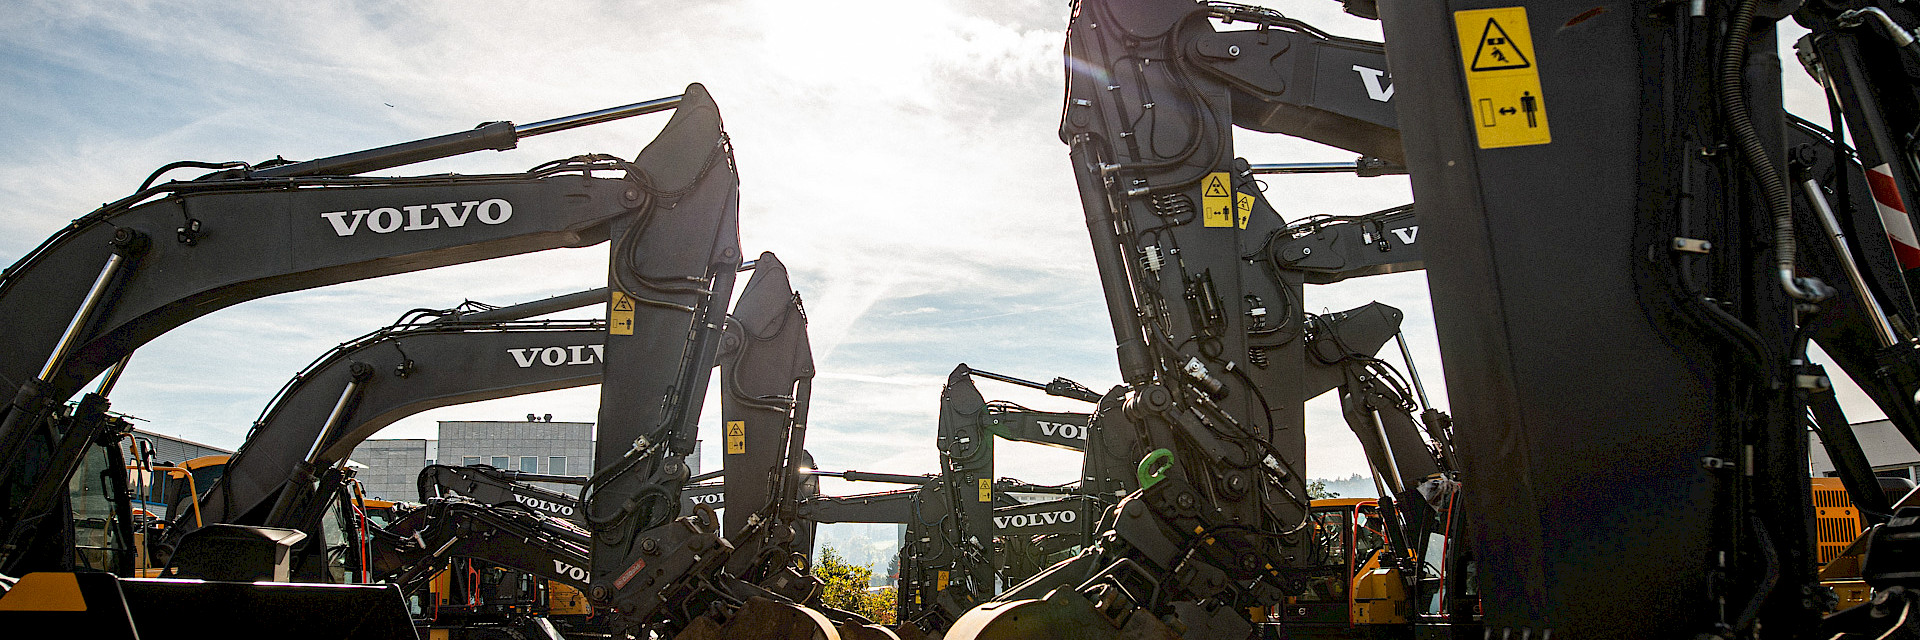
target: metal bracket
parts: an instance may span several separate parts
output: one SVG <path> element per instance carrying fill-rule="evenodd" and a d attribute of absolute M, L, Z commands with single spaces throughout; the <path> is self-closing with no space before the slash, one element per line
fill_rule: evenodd
<path fill-rule="evenodd" d="M 1710 253 L 1712 246 L 1710 242 L 1698 239 L 1679 237 L 1674 237 L 1672 243 L 1672 250 L 1677 251 L 1701 254 L 1705 254 Z"/>

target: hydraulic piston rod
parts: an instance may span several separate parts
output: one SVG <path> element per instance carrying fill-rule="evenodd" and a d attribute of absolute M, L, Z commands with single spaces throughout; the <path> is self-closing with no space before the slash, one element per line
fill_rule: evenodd
<path fill-rule="evenodd" d="M 1403 175 L 1407 173 L 1406 168 L 1378 158 L 1362 157 L 1351 162 L 1262 163 L 1249 165 L 1250 172 L 1254 174 L 1305 174 L 1354 173 L 1361 177 L 1371 177 L 1383 175 Z"/>
<path fill-rule="evenodd" d="M 851 481 L 879 482 L 916 485 L 922 485 L 933 476 L 923 476 L 877 473 L 856 471 L 851 470 L 842 472 L 817 470 L 813 469 L 800 469 L 801 474 L 840 478 Z"/>
<path fill-rule="evenodd" d="M 1849 281 L 1860 300 L 1861 307 L 1868 313 L 1880 347 L 1884 348 L 1893 346 L 1898 340 L 1887 317 L 1873 296 L 1850 252 L 1845 235 L 1840 226 L 1837 218 L 1817 183 L 1810 178 L 1801 182 L 1802 191 L 1819 215 L 1823 227 L 1834 246 L 1837 257 Z"/>
<path fill-rule="evenodd" d="M 672 109 L 678 106 L 684 96 L 678 95 L 659 99 L 516 126 L 509 122 L 485 123 L 471 130 L 324 158 L 251 171 L 251 177 L 287 177 L 329 175 L 338 176 L 353 175 L 489 149 L 503 151 L 515 148 L 519 139 Z"/>
<path fill-rule="evenodd" d="M 1049 394 L 1094 403 L 1099 402 L 1100 398 L 1099 394 L 1092 393 L 1062 378 L 1056 378 L 1053 383 L 1041 383 L 976 369 L 968 368 L 969 375 L 981 377 L 1044 391 Z"/>

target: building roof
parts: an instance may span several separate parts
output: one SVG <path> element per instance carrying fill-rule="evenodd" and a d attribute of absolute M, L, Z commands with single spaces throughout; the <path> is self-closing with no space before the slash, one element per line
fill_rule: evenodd
<path fill-rule="evenodd" d="M 189 440 L 176 436 L 164 434 L 136 428 L 134 433 L 152 437 L 165 438 L 173 441 L 206 449 L 222 452 L 228 454 L 234 454 L 233 450 Z"/>

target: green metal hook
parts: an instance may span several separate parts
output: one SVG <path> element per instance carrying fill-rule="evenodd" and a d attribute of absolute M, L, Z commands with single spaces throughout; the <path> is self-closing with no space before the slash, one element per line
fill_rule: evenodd
<path fill-rule="evenodd" d="M 1173 465 L 1173 454 L 1169 449 L 1161 448 L 1147 454 L 1141 461 L 1136 470 L 1136 476 L 1140 489 L 1144 490 L 1163 480 L 1167 477 L 1167 472 Z"/>

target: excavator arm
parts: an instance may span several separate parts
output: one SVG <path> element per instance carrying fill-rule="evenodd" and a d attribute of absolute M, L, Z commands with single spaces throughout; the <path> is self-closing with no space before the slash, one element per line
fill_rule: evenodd
<path fill-rule="evenodd" d="M 791 503 L 798 498 L 808 383 L 813 369 L 800 302 L 789 286 L 785 267 L 771 254 L 762 254 L 721 339 L 721 317 L 711 317 L 708 347 L 721 347 L 722 357 L 710 348 L 688 363 L 704 376 L 718 360 L 721 364 L 723 423 L 741 422 L 737 444 L 745 446 L 748 431 L 784 434 L 772 439 L 779 461 L 725 483 L 730 512 L 760 513 L 761 518 L 749 518 L 737 536 L 740 547 L 724 536 L 712 510 L 702 507 L 692 516 L 676 519 L 689 473 L 679 459 L 689 453 L 700 393 L 675 410 L 688 419 L 628 440 L 609 422 L 624 419 L 609 412 L 611 397 L 603 394 L 599 470 L 586 487 L 588 526 L 594 534 L 590 597 L 599 605 L 610 605 L 628 629 L 695 638 L 744 632 L 739 625 L 790 625 L 822 631 L 833 627 L 819 612 L 796 603 L 795 590 L 806 591 L 807 578 L 791 571 L 780 546 L 792 541 Z M 772 484 L 762 503 L 742 502 L 735 485 Z M 630 443 L 624 455 L 608 455 L 608 442 Z M 773 553 L 783 561 L 772 565 L 760 561 Z M 604 390 L 614 383 L 611 369 Z M 745 421 L 766 423 L 749 429 Z"/>
<path fill-rule="evenodd" d="M 597 383 L 601 381 L 604 321 L 479 322 L 443 322 L 395 325 L 371 333 L 332 350 L 294 377 L 261 414 L 224 474 L 202 497 L 204 521 L 302 528 L 312 495 L 328 493 L 315 479 L 328 474 L 364 440 L 400 418 L 437 407 Z"/>
<path fill-rule="evenodd" d="M 457 498 L 433 499 L 371 536 L 370 568 L 375 579 L 399 584 L 405 593 L 419 589 L 453 557 L 475 558 L 579 588 L 586 588 L 587 543 L 585 531 L 565 521 L 516 507 L 495 507 Z"/>
<path fill-rule="evenodd" d="M 490 506 L 519 505 L 542 515 L 581 522 L 578 497 L 526 483 L 533 482 L 558 482 L 576 484 L 584 482 L 584 477 L 539 474 L 497 469 L 490 466 L 452 466 L 435 464 L 424 467 L 418 476 L 419 496 L 422 501 L 456 495 Z"/>
<path fill-rule="evenodd" d="M 519 253 L 614 240 L 615 266 L 610 282 L 627 297 L 691 306 L 686 284 L 669 281 L 679 270 L 656 271 L 684 250 L 634 255 L 654 229 L 675 228 L 709 210 L 727 233 L 693 233 L 670 240 L 676 250 L 733 234 L 733 167 L 712 99 L 696 83 L 683 96 L 521 127 L 496 122 L 477 131 L 303 163 L 258 167 L 231 165 L 200 179 L 151 186 L 79 219 L 8 269 L 0 280 L 0 313 L 10 338 L 0 349 L 0 392 L 12 398 L 0 413 L 0 477 L 9 499 L 0 509 L 0 572 L 65 567 L 67 552 L 34 543 L 52 505 L 50 486 L 63 488 L 87 435 L 71 429 L 58 441 L 43 435 L 48 409 L 147 341 L 198 316 L 250 299 L 295 290 Z M 516 138 L 666 108 L 676 109 L 666 128 L 634 162 L 606 156 L 579 156 L 513 175 L 374 178 L 354 174 L 485 148 L 510 148 Z"/>

